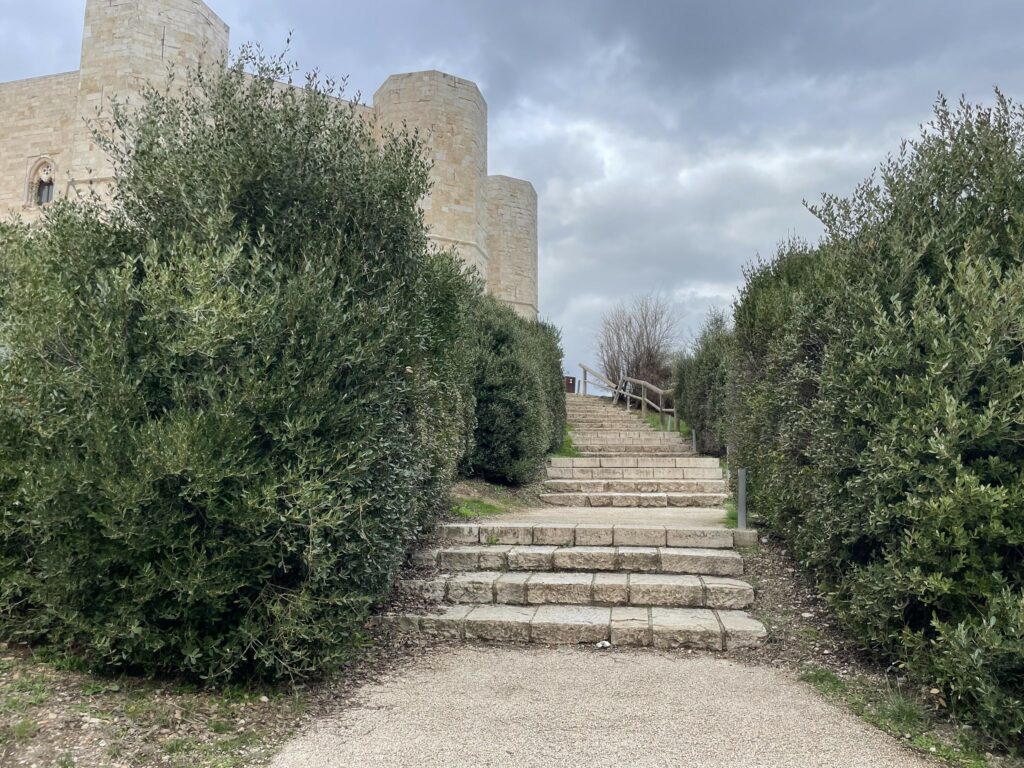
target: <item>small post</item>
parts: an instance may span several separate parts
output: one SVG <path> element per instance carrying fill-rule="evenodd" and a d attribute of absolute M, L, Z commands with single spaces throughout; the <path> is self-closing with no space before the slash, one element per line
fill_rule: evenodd
<path fill-rule="evenodd" d="M 662 431 L 665 431 L 666 427 L 665 422 L 665 417 L 663 403 L 663 394 L 659 392 L 659 420 L 660 426 Z"/>
<path fill-rule="evenodd" d="M 746 468 L 738 468 L 737 489 L 737 528 L 744 531 L 747 527 L 746 486 Z"/>
<path fill-rule="evenodd" d="M 585 396 L 587 395 L 587 380 L 588 382 L 587 376 L 588 376 L 586 368 L 581 367 L 582 371 L 582 395 Z"/>
<path fill-rule="evenodd" d="M 697 442 L 695 429 L 691 428 L 691 433 L 692 447 L 693 453 L 697 454 Z"/>
<path fill-rule="evenodd" d="M 647 395 L 646 386 L 645 384 L 641 386 L 642 392 L 641 391 L 642 398 L 641 404 L 642 408 L 642 415 L 646 418 L 647 410 Z"/>

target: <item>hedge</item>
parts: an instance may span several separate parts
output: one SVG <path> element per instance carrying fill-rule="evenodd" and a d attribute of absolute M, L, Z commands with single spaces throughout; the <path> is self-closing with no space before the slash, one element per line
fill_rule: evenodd
<path fill-rule="evenodd" d="M 726 453 L 726 434 L 728 422 L 729 371 L 732 336 L 726 315 L 720 310 L 711 310 L 690 349 L 676 358 L 674 365 L 674 400 L 681 416 L 696 434 L 698 451 L 705 454 L 720 456 Z"/>
<path fill-rule="evenodd" d="M 903 663 L 918 682 L 939 688 L 952 713 L 1006 747 L 1024 743 L 1024 280 L 1024 112 L 1000 95 L 992 109 L 938 102 L 933 121 L 848 199 L 828 197 L 814 209 L 827 231 L 819 246 L 787 242 L 773 261 L 752 266 L 734 309 L 733 398 L 728 417 L 731 464 L 748 467 L 750 507 L 813 569 L 846 627 L 876 656 Z"/>
<path fill-rule="evenodd" d="M 118 111 L 106 144 L 118 174 L 112 211 L 87 202 L 60 202 L 35 226 L 3 225 L 0 246 L 11 281 L 4 286 L 0 341 L 10 356 L 0 367 L 0 631 L 6 640 L 47 642 L 107 671 L 179 673 L 210 681 L 243 676 L 300 677 L 329 670 L 350 659 L 365 641 L 363 628 L 372 606 L 386 594 L 409 546 L 443 505 L 472 417 L 467 319 L 477 293 L 450 255 L 431 252 L 417 203 L 428 189 L 428 171 L 417 140 L 398 133 L 382 139 L 313 76 L 303 90 L 278 87 L 288 69 L 246 51 L 226 70 L 196 74 L 190 90 L 148 93 L 138 112 Z"/>
<path fill-rule="evenodd" d="M 467 474 L 499 482 L 518 484 L 528 482 L 537 476 L 545 456 L 561 446 L 565 427 L 565 397 L 562 375 L 562 355 L 557 330 L 547 324 L 523 320 L 510 308 L 489 297 L 480 297 L 473 318 L 475 332 L 473 357 L 475 368 L 473 391 L 476 402 L 476 428 L 472 447 L 465 464 Z"/>

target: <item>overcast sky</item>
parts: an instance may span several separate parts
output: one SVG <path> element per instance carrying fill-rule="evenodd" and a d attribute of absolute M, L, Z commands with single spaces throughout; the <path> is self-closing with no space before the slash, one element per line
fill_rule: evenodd
<path fill-rule="evenodd" d="M 1016 99 L 1024 98 L 1024 3 L 1014 0 L 847 2 L 612 0 L 378 0 L 372 3 L 343 3 L 324 0 L 206 0 L 231 27 L 233 47 L 251 39 L 276 52 L 293 30 L 292 52 L 302 66 L 349 77 L 350 89 L 369 97 L 390 73 L 436 68 L 477 82 L 489 105 L 489 171 L 532 180 L 540 198 L 540 314 L 563 328 L 567 370 L 594 359 L 593 340 L 603 310 L 624 297 L 660 288 L 676 300 L 685 332 L 693 333 L 710 305 L 728 306 L 741 279 L 741 266 L 759 254 L 768 255 L 789 234 L 816 240 L 821 228 L 801 204 L 826 192 L 845 194 L 929 117 L 937 93 L 991 102 L 993 85 Z M 0 81 L 77 69 L 85 0 L 0 0 Z"/>

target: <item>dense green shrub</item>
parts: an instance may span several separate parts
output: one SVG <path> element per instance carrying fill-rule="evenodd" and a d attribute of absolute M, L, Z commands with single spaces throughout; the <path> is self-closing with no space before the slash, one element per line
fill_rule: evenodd
<path fill-rule="evenodd" d="M 713 309 L 708 315 L 690 349 L 676 358 L 674 369 L 674 401 L 679 414 L 696 434 L 698 449 L 701 453 L 722 456 L 726 450 L 726 439 L 731 333 L 726 315 L 721 310 Z"/>
<path fill-rule="evenodd" d="M 372 604 L 386 593 L 409 544 L 440 508 L 465 440 L 470 359 L 463 343 L 475 291 L 450 256 L 430 252 L 417 203 L 427 190 L 428 170 L 416 139 L 392 134 L 378 144 L 372 129 L 314 77 L 296 91 L 275 84 L 289 73 L 279 64 L 244 52 L 228 70 L 199 74 L 182 94 L 148 92 L 138 112 L 118 112 L 108 144 L 119 182 L 110 212 L 86 203 L 58 203 L 33 230 L 9 225 L 0 234 L 3 261 L 13 277 L 5 288 L 0 340 L 11 356 L 0 368 L 0 629 L 7 639 L 43 639 L 106 669 L 188 674 L 212 680 L 240 675 L 301 676 L 328 669 L 352 657 Z"/>
<path fill-rule="evenodd" d="M 510 308 L 489 297 L 482 297 L 477 303 L 473 321 L 475 328 L 475 376 L 473 389 L 476 401 L 476 427 L 472 449 L 466 460 L 467 473 L 500 482 L 517 484 L 527 482 L 536 476 L 546 455 L 561 446 L 564 435 L 565 417 L 565 397 L 562 385 L 562 355 L 556 330 L 550 325 L 523 320 Z"/>
<path fill-rule="evenodd" d="M 841 618 L 867 648 L 882 656 L 903 661 L 918 679 L 941 687 L 954 714 L 1007 745 L 1024 741 L 1024 261 L 1024 112 L 1001 98 L 992 110 L 938 103 L 934 121 L 849 199 L 827 198 L 815 211 L 826 226 L 827 236 L 818 248 L 788 243 L 774 262 L 752 268 L 735 309 L 735 348 L 729 442 L 735 465 L 749 467 L 751 508 L 788 540 L 820 578 Z"/>

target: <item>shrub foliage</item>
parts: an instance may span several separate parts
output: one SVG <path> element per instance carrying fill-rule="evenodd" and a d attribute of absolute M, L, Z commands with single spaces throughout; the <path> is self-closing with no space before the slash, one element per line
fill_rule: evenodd
<path fill-rule="evenodd" d="M 721 456 L 726 452 L 726 436 L 730 354 L 732 338 L 726 315 L 720 310 L 711 310 L 690 349 L 677 357 L 674 367 L 674 400 L 681 415 L 696 434 L 698 449 L 702 453 Z"/>
<path fill-rule="evenodd" d="M 524 483 L 535 477 L 545 456 L 561 447 L 565 428 L 565 395 L 562 383 L 562 354 L 558 332 L 551 325 L 523 320 L 511 309 L 488 297 L 483 297 L 477 303 L 473 321 L 475 329 L 475 371 L 473 390 L 476 402 L 476 428 L 472 448 L 466 463 L 467 473 L 504 483 Z"/>
<path fill-rule="evenodd" d="M 816 571 L 839 614 L 865 646 L 884 658 L 903 661 L 921 681 L 940 687 L 954 713 L 1005 744 L 1020 744 L 1024 735 L 1024 264 L 1024 112 L 1000 96 L 992 109 L 938 102 L 933 122 L 848 199 L 826 197 L 815 210 L 828 232 L 819 247 L 787 242 L 773 261 L 752 266 L 736 306 L 728 437 L 734 466 L 749 467 L 751 506 Z"/>
<path fill-rule="evenodd" d="M 281 88 L 288 68 L 247 51 L 227 70 L 197 73 L 188 90 L 148 92 L 138 112 L 117 111 L 108 147 L 119 178 L 111 211 L 89 203 L 58 203 L 38 227 L 4 226 L 0 242 L 10 281 L 4 288 L 0 341 L 10 357 L 0 366 L 0 569 L 0 627 L 7 638 L 46 640 L 107 669 L 185 673 L 210 680 L 242 675 L 302 676 L 343 664 L 360 645 L 370 606 L 387 592 L 406 549 L 440 506 L 472 425 L 467 319 L 477 293 L 450 255 L 430 251 L 417 203 L 427 190 L 428 172 L 417 139 L 399 133 L 382 139 L 314 76 L 300 89 Z"/>

